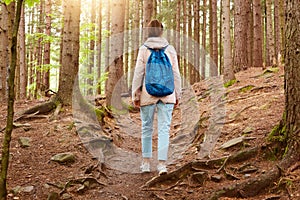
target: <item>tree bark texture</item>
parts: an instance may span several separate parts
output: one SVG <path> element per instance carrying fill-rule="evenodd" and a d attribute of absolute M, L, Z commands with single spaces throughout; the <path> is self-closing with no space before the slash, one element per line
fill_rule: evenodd
<path fill-rule="evenodd" d="M 135 64 L 137 60 L 138 51 L 139 47 L 141 29 L 140 28 L 140 5 L 141 1 L 140 0 L 136 0 L 133 6 L 133 15 L 132 30 L 133 32 L 131 42 L 132 49 L 131 58 L 129 80 L 130 85 L 132 82 L 134 71 Z"/>
<path fill-rule="evenodd" d="M 27 82 L 28 76 L 26 58 L 26 53 L 25 34 L 25 20 L 24 11 L 24 7 L 22 7 L 21 20 L 20 19 L 19 36 L 19 43 L 20 67 L 20 90 L 19 88 L 20 94 L 20 99 L 25 99 L 27 96 L 27 86 L 28 80 Z"/>
<path fill-rule="evenodd" d="M 87 94 L 89 95 L 93 95 L 93 82 L 94 78 L 93 74 L 94 70 L 95 50 L 95 40 L 96 22 L 96 8 L 95 10 L 96 4 L 96 0 L 92 0 L 91 3 L 91 11 L 90 22 L 92 25 L 89 32 L 91 40 L 90 38 L 89 43 L 89 52 L 88 71 L 89 77 L 87 80 L 88 87 L 87 90 Z"/>
<path fill-rule="evenodd" d="M 50 51 L 51 43 L 50 41 L 46 41 L 44 45 L 44 59 L 43 63 L 47 66 L 43 74 L 43 84 L 45 88 L 45 90 L 48 90 L 50 87 Z M 52 0 L 46 0 L 45 5 L 45 20 L 46 24 L 45 29 L 45 33 L 49 38 L 51 35 L 51 29 L 52 25 L 51 16 L 52 11 L 51 13 Z"/>
<path fill-rule="evenodd" d="M 151 21 L 153 12 L 153 0 L 143 0 L 143 28 L 147 27 L 148 23 Z M 143 38 L 144 38 L 143 40 L 145 41 L 147 37 L 147 33 L 146 32 L 148 31 L 143 31 Z"/>
<path fill-rule="evenodd" d="M 8 57 L 8 50 L 9 52 L 8 45 L 8 28 L 7 24 L 8 20 L 8 15 L 7 6 L 4 4 L 0 4 L 1 9 L 0 16 L 0 61 L 1 59 L 0 66 L 0 101 L 4 101 L 7 96 L 6 88 L 7 88 L 6 78 L 7 76 L 7 68 L 9 60 Z"/>
<path fill-rule="evenodd" d="M 79 29 L 80 21 L 80 10 L 81 0 L 74 0 L 70 1 L 64 0 L 64 22 L 62 44 L 62 58 L 60 71 L 59 78 L 59 86 L 57 95 L 60 101 L 65 105 L 71 105 L 72 101 L 72 97 L 74 84 L 76 79 L 78 75 L 79 61 L 79 41 L 80 27 Z"/>
<path fill-rule="evenodd" d="M 110 58 L 110 38 L 108 35 L 105 40 L 105 46 L 106 44 L 105 49 L 105 72 L 109 71 L 108 70 Z M 112 31 L 111 30 L 111 2 L 109 1 L 107 1 L 106 10 L 106 22 L 105 27 L 108 32 Z"/>
<path fill-rule="evenodd" d="M 201 52 L 201 75 L 202 79 L 205 79 L 206 75 L 206 20 L 207 4 L 207 0 L 203 0 L 203 15 L 202 32 L 202 46 L 203 50 Z"/>
<path fill-rule="evenodd" d="M 2 154 L 0 184 L 0 200 L 5 200 L 7 193 L 7 176 L 9 163 L 10 147 L 11 137 L 13 128 L 14 106 L 15 94 L 14 87 L 15 75 L 15 71 L 17 63 L 17 48 L 18 32 L 21 14 L 22 5 L 24 0 L 17 0 L 17 7 L 15 17 L 13 17 L 14 26 L 12 28 L 12 39 L 10 45 L 9 45 L 11 53 L 10 65 L 8 73 L 9 74 L 8 79 L 8 90 L 7 113 L 7 121 L 5 133 L 2 145 Z"/>
<path fill-rule="evenodd" d="M 273 6 L 272 0 L 266 0 L 266 11 L 267 15 L 266 26 L 266 40 L 267 44 L 266 46 L 266 50 L 268 53 L 266 59 L 266 65 L 268 66 L 272 66 L 275 62 L 276 61 L 275 56 L 275 51 L 274 36 L 272 12 L 272 4 Z"/>
<path fill-rule="evenodd" d="M 251 4 L 250 0 L 245 0 L 245 8 L 248 10 L 246 10 L 247 28 L 247 36 L 246 34 L 247 40 L 247 60 L 248 66 L 246 67 L 252 67 L 253 63 L 253 50 L 252 52 L 253 46 L 253 34 L 254 36 L 253 29 L 253 13 Z"/>
<path fill-rule="evenodd" d="M 98 5 L 98 32 L 97 49 L 97 83 L 97 94 L 101 94 L 102 92 L 102 86 L 100 85 L 103 84 L 98 81 L 101 80 L 102 72 L 102 66 L 101 68 L 102 62 L 102 1 L 100 1 Z"/>
<path fill-rule="evenodd" d="M 195 2 L 194 0 L 194 40 L 195 44 L 194 57 L 194 79 L 193 77 L 195 83 L 196 82 L 200 81 L 200 75 L 199 77 L 200 69 L 200 1 L 196 0 Z"/>
<path fill-rule="evenodd" d="M 183 41 L 183 43 L 181 55 L 183 59 L 182 58 L 182 63 L 181 70 L 184 78 L 187 78 L 188 74 L 187 69 L 187 40 L 185 39 Z M 186 38 L 188 38 L 187 33 L 187 21 L 188 17 L 187 8 L 187 0 L 183 0 L 182 2 L 183 16 L 183 34 L 184 38 Z M 182 83 L 185 84 L 185 82 Z"/>
<path fill-rule="evenodd" d="M 192 41 L 193 35 L 193 29 L 192 24 L 193 20 L 192 9 L 192 3 L 191 1 L 187 1 L 187 7 L 188 13 L 187 11 L 188 16 L 187 17 L 188 23 L 187 27 L 188 31 L 188 39 L 187 56 L 188 73 L 189 79 L 191 85 L 194 84 L 193 74 L 194 72 L 194 65 L 193 67 L 194 59 L 194 53 L 193 48 L 194 50 L 194 45 Z"/>
<path fill-rule="evenodd" d="M 262 67 L 263 65 L 263 41 L 263 36 L 262 17 L 262 13 L 261 0 L 253 0 L 253 66 L 256 67 Z"/>
<path fill-rule="evenodd" d="M 35 98 L 36 98 L 42 95 L 41 91 L 45 91 L 45 88 L 43 87 L 42 80 L 42 72 L 43 58 L 42 60 L 43 54 L 42 55 L 43 50 L 42 37 L 38 38 L 35 57 L 36 57 L 37 64 L 35 66 L 36 77 Z M 43 26 L 42 26 L 44 23 L 44 1 L 40 1 L 39 9 L 38 22 L 38 26 L 37 31 L 39 34 L 43 34 L 44 32 Z"/>
<path fill-rule="evenodd" d="M 248 65 L 247 48 L 247 21 L 248 23 L 247 16 L 247 10 L 246 5 L 247 7 L 247 2 L 243 0 L 237 0 L 236 2 L 235 0 L 234 17 L 234 46 L 234 71 L 236 72 L 247 69 Z"/>
<path fill-rule="evenodd" d="M 232 52 L 231 42 L 230 25 L 230 0 L 224 0 L 223 3 L 223 38 L 224 46 L 223 44 L 224 68 L 224 81 L 225 83 L 231 80 L 234 80 L 235 78 L 234 71 L 233 71 Z"/>
<path fill-rule="evenodd" d="M 178 56 L 177 55 L 178 63 L 180 63 L 181 46 L 180 45 L 181 39 L 180 41 L 181 35 L 180 36 L 181 26 L 181 3 L 182 2 L 178 1 L 176 7 L 176 34 L 174 34 L 175 39 L 176 49 Z"/>
<path fill-rule="evenodd" d="M 125 9 L 124 11 L 125 4 L 125 0 L 111 0 L 112 6 L 112 15 L 114 16 L 111 20 L 111 31 L 113 39 L 110 43 L 110 59 L 109 72 L 108 79 L 106 85 L 106 101 L 107 105 L 111 106 L 112 104 L 119 109 L 121 106 L 121 98 L 122 84 L 126 84 L 120 80 L 123 75 L 123 59 L 124 37 L 124 27 Z M 113 98 L 113 94 L 115 95 Z"/>
<path fill-rule="evenodd" d="M 286 105 L 285 109 L 286 113 L 286 120 L 285 118 L 286 129 L 289 139 L 288 152 L 289 152 L 286 158 L 291 157 L 299 162 L 300 148 L 300 58 L 299 60 L 300 54 L 300 9 L 299 11 L 300 4 L 299 0 L 286 0 L 286 16 L 285 23 L 286 21 L 285 40 L 285 71 L 285 99 Z"/>
<path fill-rule="evenodd" d="M 281 41 L 280 23 L 280 17 L 279 0 L 274 0 L 274 25 L 275 39 L 274 37 L 275 45 L 274 43 L 275 49 L 275 54 L 276 64 L 278 65 L 280 61 L 278 60 L 279 56 L 281 53 Z"/>
<path fill-rule="evenodd" d="M 124 77 L 125 81 L 124 88 L 125 91 L 127 87 L 128 89 L 128 79 L 129 65 L 130 64 L 129 59 L 129 45 L 130 41 L 129 36 L 129 19 L 130 15 L 129 6 L 129 0 L 125 0 L 125 16 L 124 29 L 125 33 L 124 42 Z"/>
<path fill-rule="evenodd" d="M 210 76 L 217 76 L 218 74 L 218 33 L 217 24 L 218 26 L 217 19 L 217 1 L 215 0 L 210 0 L 210 54 L 211 58 L 210 63 Z"/>

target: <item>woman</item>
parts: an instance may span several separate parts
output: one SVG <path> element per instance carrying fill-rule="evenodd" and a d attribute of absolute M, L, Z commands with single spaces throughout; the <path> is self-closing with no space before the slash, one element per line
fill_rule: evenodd
<path fill-rule="evenodd" d="M 134 74 L 132 88 L 132 99 L 135 107 L 140 108 L 142 125 L 142 137 L 141 137 L 143 161 L 141 167 L 141 172 L 150 172 L 150 160 L 152 156 L 152 145 L 153 123 L 155 109 L 157 109 L 158 131 L 158 161 L 157 169 L 160 175 L 161 174 L 167 173 L 166 161 L 168 156 L 169 140 L 169 134 L 172 117 L 173 108 L 177 106 L 181 96 L 181 79 L 178 64 L 176 51 L 172 45 L 170 45 L 166 39 L 162 37 L 163 31 L 163 24 L 157 20 L 152 20 L 148 25 L 148 38 L 142 46 L 140 47 Z M 165 52 L 171 63 L 173 71 L 175 88 L 173 93 L 167 96 L 159 97 L 151 96 L 146 90 L 144 81 L 146 64 L 151 53 L 151 51 L 147 48 L 158 49 L 165 48 Z"/>

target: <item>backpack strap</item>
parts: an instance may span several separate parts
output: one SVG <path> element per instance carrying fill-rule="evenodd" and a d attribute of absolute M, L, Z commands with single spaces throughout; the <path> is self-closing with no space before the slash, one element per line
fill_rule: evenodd
<path fill-rule="evenodd" d="M 144 44 L 143 45 L 152 52 L 154 51 L 161 50 L 165 51 L 165 50 L 169 45 L 164 46 L 166 47 L 158 48 L 151 48 L 148 46 Z"/>

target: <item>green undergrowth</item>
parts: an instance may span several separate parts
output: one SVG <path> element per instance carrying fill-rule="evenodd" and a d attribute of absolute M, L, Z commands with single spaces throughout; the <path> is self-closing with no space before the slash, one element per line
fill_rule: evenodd
<path fill-rule="evenodd" d="M 267 158 L 274 161 L 282 158 L 286 153 L 288 149 L 287 148 L 287 141 L 288 137 L 287 136 L 286 127 L 283 122 L 282 120 L 281 122 L 274 127 L 269 134 L 267 138 L 267 142 L 269 143 L 268 153 L 267 154 Z"/>
<path fill-rule="evenodd" d="M 224 87 L 227 88 L 235 84 L 237 81 L 236 79 L 232 79 L 234 80 L 230 80 L 224 84 Z"/>
<path fill-rule="evenodd" d="M 252 85 L 248 85 L 246 86 L 245 86 L 239 89 L 239 92 L 244 93 L 245 93 L 251 90 L 256 86 Z"/>

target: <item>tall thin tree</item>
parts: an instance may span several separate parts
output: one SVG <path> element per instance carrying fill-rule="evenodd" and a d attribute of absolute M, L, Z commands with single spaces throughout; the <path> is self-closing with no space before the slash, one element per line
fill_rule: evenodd
<path fill-rule="evenodd" d="M 4 101 L 7 96 L 6 89 L 7 88 L 6 85 L 7 85 L 6 80 L 7 76 L 6 75 L 6 67 L 7 69 L 9 59 L 8 58 L 8 53 L 9 49 L 7 48 L 8 46 L 8 23 L 7 25 L 8 19 L 8 14 L 7 5 L 3 4 L 0 4 L 1 9 L 0 16 L 0 60 L 1 58 L 0 67 L 0 101 Z"/>
<path fill-rule="evenodd" d="M 143 28 L 145 28 L 150 21 L 151 21 L 153 13 L 153 0 L 144 0 L 143 3 Z M 146 31 L 143 31 L 143 39 L 145 40 L 147 36 L 145 35 L 147 34 Z"/>
<path fill-rule="evenodd" d="M 93 74 L 94 68 L 95 61 L 94 63 L 95 57 L 95 44 L 96 20 L 96 0 L 92 0 L 90 5 L 91 7 L 90 20 L 91 26 L 89 32 L 90 36 L 89 45 L 89 52 L 88 71 L 89 77 L 87 80 L 88 88 L 87 93 L 88 95 L 92 95 L 93 93 L 93 86 L 94 78 Z"/>
<path fill-rule="evenodd" d="M 36 80 L 35 96 L 36 98 L 40 96 L 42 91 L 45 91 L 45 89 L 42 85 L 42 80 L 43 62 L 43 43 L 42 45 L 43 38 L 40 36 L 39 36 L 37 41 L 36 52 L 36 56 L 35 54 L 36 59 L 36 63 L 37 62 L 35 66 L 36 74 Z M 43 27 L 44 21 L 44 17 L 45 13 L 44 12 L 44 8 L 45 0 L 41 0 L 40 2 L 38 14 L 37 16 L 38 20 L 38 24 L 37 31 L 39 35 L 42 35 L 44 32 L 44 25 Z"/>
<path fill-rule="evenodd" d="M 199 72 L 200 74 L 200 1 L 196 0 L 195 2 L 194 0 L 194 39 L 195 43 L 194 64 L 195 73 L 194 82 L 198 82 L 200 79 Z"/>
<path fill-rule="evenodd" d="M 235 0 L 234 13 L 234 64 L 235 69 L 234 67 L 235 72 L 236 72 L 247 69 L 248 65 L 247 48 L 247 21 L 248 23 L 247 16 L 247 10 L 246 5 L 247 7 L 247 1 L 240 0 L 236 1 Z"/>
<path fill-rule="evenodd" d="M 15 71 L 17 63 L 17 45 L 19 25 L 21 16 L 21 12 L 23 3 L 23 0 L 18 0 L 17 3 L 16 13 L 14 18 L 14 25 L 12 29 L 12 38 L 11 42 L 9 46 L 11 51 L 11 55 L 9 71 L 8 82 L 8 90 L 7 113 L 7 120 L 5 132 L 3 141 L 2 146 L 2 159 L 1 164 L 0 185 L 0 200 L 6 200 L 7 196 L 7 178 L 9 162 L 10 148 L 10 144 L 12 135 L 13 127 L 14 110 L 15 90 L 14 86 L 15 76 Z"/>
<path fill-rule="evenodd" d="M 26 58 L 26 54 L 25 27 L 25 15 L 24 10 L 25 12 L 25 8 L 23 5 L 22 10 L 20 23 L 19 32 L 19 46 L 20 64 L 20 99 L 25 99 L 27 95 L 27 90 L 28 76 Z"/>
<path fill-rule="evenodd" d="M 51 43 L 48 38 L 48 40 L 45 41 L 44 46 L 44 60 L 43 62 L 46 67 L 43 71 L 43 84 L 46 90 L 48 90 L 50 87 L 50 56 L 51 52 L 50 51 Z M 45 6 L 45 15 L 46 13 L 45 20 L 45 33 L 50 39 L 51 35 L 51 30 L 52 22 L 51 12 L 52 0 L 47 0 Z"/>
<path fill-rule="evenodd" d="M 207 5 L 207 0 L 203 0 L 202 9 L 203 16 L 202 23 L 202 43 L 201 60 L 201 77 L 203 80 L 206 76 L 205 74 L 206 72 L 206 27 Z"/>
<path fill-rule="evenodd" d="M 281 39 L 280 22 L 280 15 L 279 0 L 274 0 L 274 29 L 275 35 L 274 39 L 275 45 L 274 43 L 275 49 L 275 54 L 276 64 L 278 65 L 280 61 L 280 60 L 277 59 L 280 58 L 281 52 Z"/>
<path fill-rule="evenodd" d="M 262 29 L 263 31 L 262 24 L 262 15 L 261 0 L 253 0 L 253 51 L 253 66 L 256 67 L 262 67 L 263 65 L 263 44 L 263 36 Z"/>
<path fill-rule="evenodd" d="M 102 14 L 102 2 L 101 0 L 98 4 L 98 31 L 97 48 L 97 58 L 98 56 L 97 63 L 97 94 L 101 94 L 102 92 L 101 82 L 100 82 L 102 74 L 102 39 L 102 19 L 103 21 Z"/>
<path fill-rule="evenodd" d="M 111 34 L 114 39 L 110 41 L 110 55 L 111 53 L 109 69 L 108 71 L 109 73 L 105 89 L 106 93 L 106 102 L 108 106 L 114 105 L 118 108 L 121 108 L 120 97 L 121 99 L 121 88 L 122 84 L 117 85 L 123 75 L 123 59 L 124 37 L 124 27 L 125 9 L 124 11 L 125 4 L 125 0 L 112 0 L 112 15 L 114 16 L 111 20 Z M 113 99 L 113 94 L 117 95 Z"/>
<path fill-rule="evenodd" d="M 210 21 L 209 23 L 210 29 L 210 54 L 211 58 L 210 67 L 210 76 L 217 76 L 218 74 L 218 32 L 217 25 L 218 27 L 217 18 L 217 1 L 215 0 L 210 0 L 209 3 L 210 9 L 210 13 L 209 17 Z"/>
<path fill-rule="evenodd" d="M 183 59 L 181 59 L 182 61 L 182 71 L 183 77 L 188 78 L 187 65 L 187 46 L 188 42 L 187 29 L 188 18 L 187 7 L 187 0 L 183 0 L 182 3 L 183 21 L 182 30 L 183 28 L 183 34 L 184 38 L 182 46 L 182 50 L 181 54 Z M 183 83 L 184 85 L 184 82 Z"/>
<path fill-rule="evenodd" d="M 223 39 L 224 45 L 223 45 L 224 73 L 224 81 L 225 83 L 231 80 L 234 80 L 235 78 L 233 68 L 232 53 L 231 38 L 230 17 L 230 0 L 224 0 L 223 3 Z"/>
<path fill-rule="evenodd" d="M 273 21 L 273 11 L 272 13 L 273 7 L 273 1 L 271 0 L 266 0 L 266 15 L 267 13 L 266 20 L 266 49 L 267 53 L 266 60 L 266 65 L 269 66 L 273 65 L 273 64 L 275 61 L 275 49 L 274 40 Z"/>
<path fill-rule="evenodd" d="M 64 12 L 63 10 L 64 16 L 63 36 L 62 41 L 62 53 L 61 66 L 59 76 L 59 86 L 57 94 L 57 98 L 62 104 L 67 105 L 72 105 L 73 90 L 76 82 L 75 82 L 78 75 L 79 63 L 79 46 L 80 24 L 81 0 L 71 0 L 73 1 L 64 0 L 63 2 Z"/>

